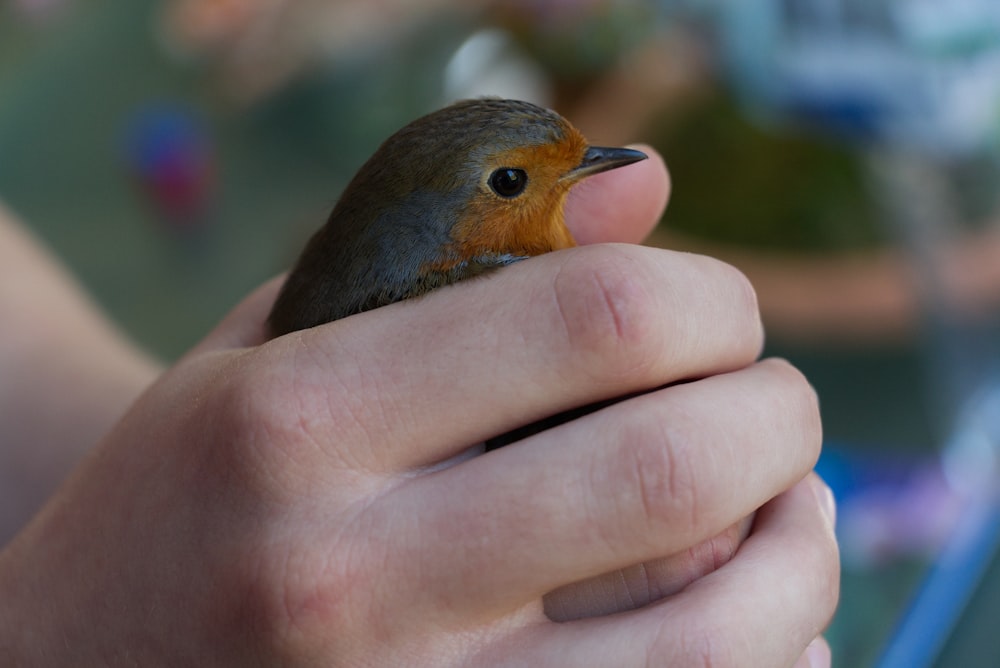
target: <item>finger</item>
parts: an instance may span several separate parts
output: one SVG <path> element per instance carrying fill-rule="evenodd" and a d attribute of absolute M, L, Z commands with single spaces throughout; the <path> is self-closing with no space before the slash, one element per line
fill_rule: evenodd
<path fill-rule="evenodd" d="M 818 457 L 821 437 L 817 401 L 805 379 L 789 364 L 770 359 L 743 370 L 669 388 L 628 400 L 462 465 L 411 481 L 385 499 L 396 507 L 423 507 L 420 517 L 389 517 L 379 524 L 391 535 L 426 552 L 396 557 L 393 572 L 412 571 L 413 604 L 460 615 L 489 606 L 504 612 L 555 587 L 681 551 L 717 535 L 807 474 Z M 420 536 L 433 535 L 455 548 L 443 555 L 437 544 L 420 546 Z M 424 592 L 437 592 L 438 601 Z"/>
<path fill-rule="evenodd" d="M 676 596 L 649 607 L 630 613 L 561 624 L 530 625 L 510 640 L 525 655 L 558 657 L 558 661 L 546 665 L 573 666 L 637 666 L 660 665 L 767 666 L 792 665 L 830 620 L 836 605 L 839 587 L 838 552 L 832 528 L 814 488 L 819 480 L 813 474 L 761 509 L 754 531 L 731 562 L 696 582 Z M 498 648 L 498 655 L 511 652 L 511 647 Z"/>
<path fill-rule="evenodd" d="M 270 338 L 270 333 L 267 328 L 266 320 L 286 275 L 281 275 L 267 281 L 252 292 L 245 298 L 192 350 L 192 354 L 205 351 L 249 347 L 262 344 Z"/>
<path fill-rule="evenodd" d="M 830 647 L 824 637 L 820 636 L 811 642 L 804 653 L 795 664 L 795 668 L 829 668 L 832 664 L 832 652 Z"/>
<path fill-rule="evenodd" d="M 311 438 L 319 442 L 353 443 L 352 460 L 378 470 L 396 471 L 445 459 L 473 444 L 562 410 L 679 380 L 743 367 L 756 359 L 763 336 L 753 291 L 742 275 L 727 265 L 705 257 L 635 246 L 602 245 L 568 250 L 530 259 L 488 277 L 440 289 L 427 295 L 277 339 L 263 348 L 292 362 L 276 383 L 321 406 L 330 419 L 309 423 Z M 301 428 L 301 421 L 289 414 L 290 428 Z"/>
<path fill-rule="evenodd" d="M 545 595 L 544 606 L 546 617 L 553 621 L 568 621 L 632 610 L 677 593 L 692 582 L 717 569 L 730 560 L 748 534 L 753 520 L 753 515 L 749 515 L 716 536 L 689 549 L 663 558 L 645 562 L 562 587 Z"/>
<path fill-rule="evenodd" d="M 646 237 L 661 218 L 668 199 L 670 188 L 669 176 L 662 158 L 655 149 L 647 145 L 636 145 L 637 149 L 646 153 L 650 159 L 592 176 L 576 185 L 570 192 L 565 209 L 567 222 L 577 242 L 582 245 L 605 242 L 618 242 L 639 243 Z"/>

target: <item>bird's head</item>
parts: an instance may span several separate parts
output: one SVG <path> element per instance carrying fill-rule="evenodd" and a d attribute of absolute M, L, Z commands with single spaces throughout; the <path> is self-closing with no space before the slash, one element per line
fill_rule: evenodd
<path fill-rule="evenodd" d="M 310 326 L 403 299 L 512 261 L 576 245 L 564 222 L 563 209 L 570 188 L 587 176 L 642 160 L 647 156 L 633 149 L 593 147 L 568 121 L 554 112 L 526 102 L 500 99 L 479 99 L 459 102 L 414 121 L 387 139 L 350 182 L 326 224 L 312 239 L 289 278 L 270 319 L 277 333 Z"/>
<path fill-rule="evenodd" d="M 448 227 L 448 240 L 438 259 L 440 267 L 469 258 L 492 255 L 531 256 L 575 245 L 572 237 L 564 222 L 563 207 L 570 188 L 586 176 L 645 159 L 645 154 L 631 149 L 592 147 L 578 130 L 557 113 L 526 102 L 501 99 L 479 99 L 460 102 L 421 118 L 391 137 L 373 158 L 378 164 L 404 166 L 408 176 L 393 178 L 403 191 L 396 194 L 425 201 L 429 192 L 437 193 L 438 209 L 454 214 L 436 217 Z"/>

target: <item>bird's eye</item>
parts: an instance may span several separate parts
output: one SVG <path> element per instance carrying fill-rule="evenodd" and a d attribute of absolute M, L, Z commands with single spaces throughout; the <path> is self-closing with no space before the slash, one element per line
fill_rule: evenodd
<path fill-rule="evenodd" d="M 495 193 L 505 198 L 512 198 L 521 194 L 525 189 L 527 182 L 527 175 L 525 171 L 521 169 L 507 167 L 498 169 L 491 174 L 489 181 L 491 187 Z"/>

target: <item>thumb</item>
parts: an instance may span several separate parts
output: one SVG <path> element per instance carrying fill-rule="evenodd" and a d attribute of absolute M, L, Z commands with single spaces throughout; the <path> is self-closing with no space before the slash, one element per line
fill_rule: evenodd
<path fill-rule="evenodd" d="M 589 177 L 572 188 L 565 206 L 566 221 L 578 243 L 582 245 L 609 242 L 639 243 L 646 237 L 661 218 L 670 194 L 670 180 L 663 158 L 650 145 L 633 146 L 648 154 L 649 159 Z"/>
<path fill-rule="evenodd" d="M 254 290 L 226 315 L 224 319 L 197 345 L 192 349 L 191 354 L 237 348 L 257 346 L 264 343 L 271 338 L 266 320 L 279 291 L 287 275 L 283 274 L 269 280 Z"/>

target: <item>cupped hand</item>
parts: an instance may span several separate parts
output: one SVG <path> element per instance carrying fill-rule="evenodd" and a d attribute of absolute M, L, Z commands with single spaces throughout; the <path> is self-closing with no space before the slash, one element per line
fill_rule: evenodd
<path fill-rule="evenodd" d="M 149 389 L 27 529 L 0 556 L 0 653 L 34 663 L 161 665 L 568 665 L 791 665 L 820 633 L 835 606 L 837 566 L 828 494 L 809 471 L 819 452 L 820 430 L 815 395 L 800 374 L 782 361 L 755 362 L 762 339 L 753 291 L 738 271 L 706 257 L 606 243 L 534 258 L 491 276 L 267 342 L 263 322 L 278 285 L 273 281 L 248 298 L 211 335 Z M 667 190 L 661 162 L 604 175 L 580 192 L 570 213 L 581 241 L 633 240 L 661 209 Z M 646 393 L 483 456 L 461 459 L 470 445 L 567 408 L 642 391 Z M 756 508 L 753 530 L 737 547 Z"/>

